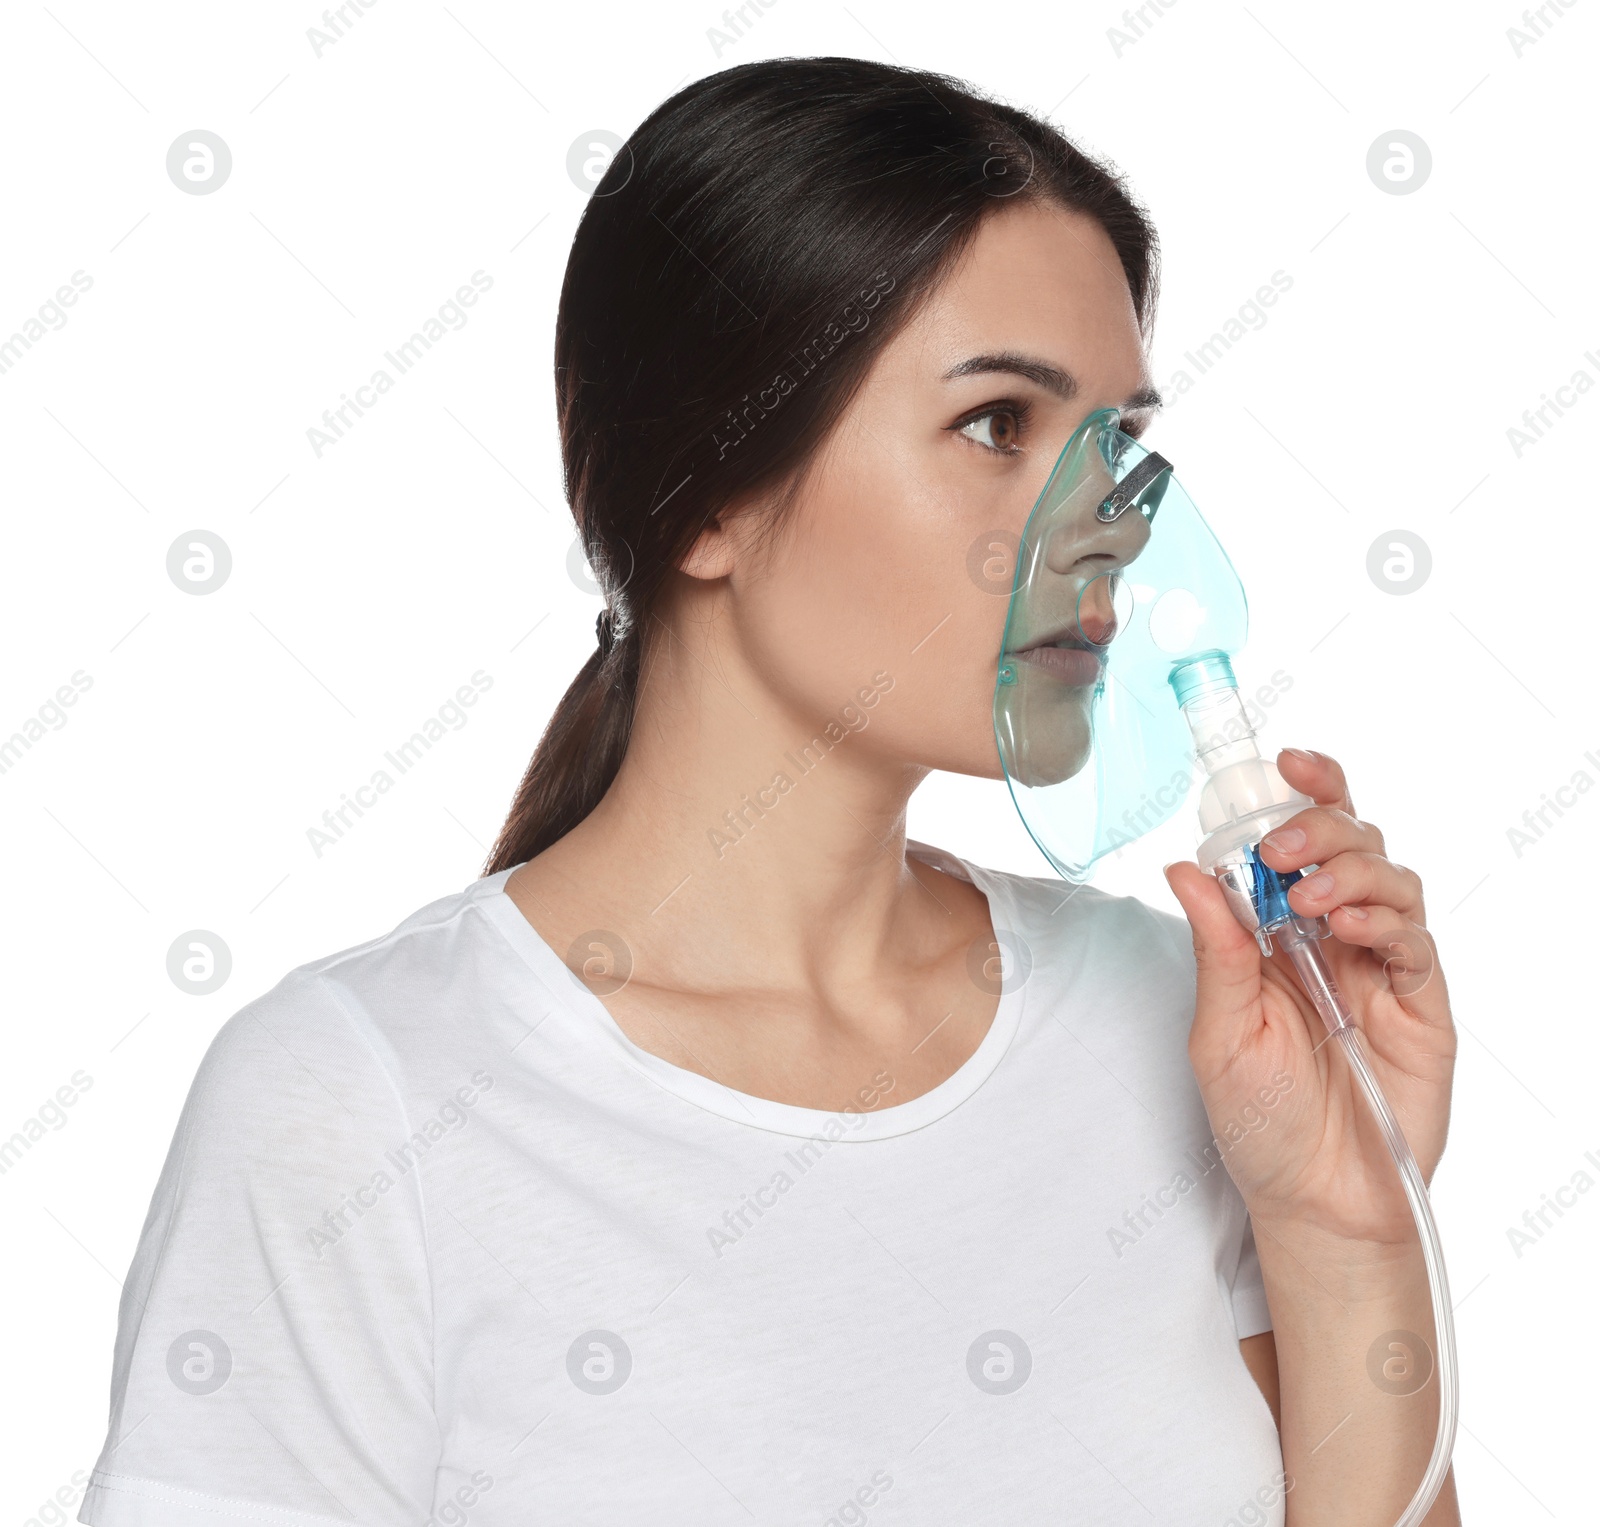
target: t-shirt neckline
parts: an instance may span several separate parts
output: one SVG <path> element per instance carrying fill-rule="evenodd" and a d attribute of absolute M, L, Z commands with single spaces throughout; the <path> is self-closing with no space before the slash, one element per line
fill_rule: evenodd
<path fill-rule="evenodd" d="M 896 1137 L 924 1127 L 946 1116 L 973 1095 L 996 1069 L 1019 1028 L 1027 982 L 1008 969 L 991 1026 L 974 1052 L 942 1083 L 907 1102 L 867 1111 L 812 1109 L 744 1093 L 652 1054 L 629 1039 L 600 999 L 572 975 L 560 957 L 531 924 L 503 888 L 519 864 L 481 879 L 469 888 L 501 935 L 537 978 L 559 1010 L 576 1021 L 570 1027 L 585 1042 L 626 1063 L 671 1094 L 734 1123 L 788 1136 L 862 1142 Z M 908 839 L 907 853 L 968 880 L 986 896 L 995 937 L 1011 952 L 1020 948 L 1014 924 L 1015 905 L 1004 878 L 939 848 Z"/>

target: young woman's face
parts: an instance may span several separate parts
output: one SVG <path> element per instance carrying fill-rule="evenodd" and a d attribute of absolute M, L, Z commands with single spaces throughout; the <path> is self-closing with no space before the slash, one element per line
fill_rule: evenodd
<path fill-rule="evenodd" d="M 758 555 L 740 559 L 728 584 L 742 644 L 751 664 L 801 716 L 839 717 L 847 706 L 870 721 L 854 744 L 887 761 L 987 777 L 1000 776 L 991 710 L 1018 538 L 1063 446 L 1086 416 L 1108 406 L 1122 409 L 1122 429 L 1136 435 L 1158 406 L 1128 285 L 1109 237 L 1095 220 L 1053 205 L 1008 206 L 986 219 L 964 257 L 884 351 L 819 454 L 780 535 Z M 1098 665 L 1089 653 L 1058 649 L 1050 658 L 1023 655 L 1025 682 L 1044 689 L 1062 778 L 1088 757 L 1088 712 Z M 1065 591 L 1133 556 L 1130 526 L 1076 537 L 1068 552 L 1046 559 Z M 861 690 L 876 691 L 870 713 L 861 709 Z M 1037 630 L 1011 644 L 1051 635 Z"/>

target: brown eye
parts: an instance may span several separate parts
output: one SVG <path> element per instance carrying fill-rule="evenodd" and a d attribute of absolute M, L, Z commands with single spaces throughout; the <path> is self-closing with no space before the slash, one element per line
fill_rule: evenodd
<path fill-rule="evenodd" d="M 961 434 L 992 450 L 1003 453 L 1010 453 L 1017 450 L 1021 430 L 1020 421 L 1016 413 L 1009 409 L 996 409 L 977 416 L 960 427 Z"/>

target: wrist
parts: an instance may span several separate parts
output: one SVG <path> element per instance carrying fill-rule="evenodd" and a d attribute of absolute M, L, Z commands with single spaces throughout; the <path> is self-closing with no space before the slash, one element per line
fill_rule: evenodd
<path fill-rule="evenodd" d="M 1251 1217 L 1258 1255 L 1268 1285 L 1307 1285 L 1332 1295 L 1346 1306 L 1368 1303 L 1390 1303 L 1426 1285 L 1426 1264 L 1418 1240 L 1398 1241 L 1353 1235 L 1296 1216 L 1257 1216 L 1253 1211 Z"/>
<path fill-rule="evenodd" d="M 1415 1217 L 1398 1173 L 1389 1179 L 1362 1183 L 1358 1190 L 1314 1184 L 1293 1193 L 1245 1193 L 1245 1202 L 1253 1224 L 1270 1228 L 1289 1244 L 1305 1243 L 1312 1251 L 1369 1263 L 1401 1260 L 1420 1249 Z"/>

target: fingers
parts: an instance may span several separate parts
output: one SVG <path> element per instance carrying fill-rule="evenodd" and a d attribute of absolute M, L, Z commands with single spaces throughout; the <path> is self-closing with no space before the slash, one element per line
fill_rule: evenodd
<path fill-rule="evenodd" d="M 1374 905 L 1369 907 L 1340 907 L 1330 915 L 1330 926 L 1340 942 L 1368 949 L 1382 965 L 1394 994 L 1409 1013 L 1430 1023 L 1448 1026 L 1450 1019 L 1448 997 L 1431 934 L 1391 906 Z"/>
<path fill-rule="evenodd" d="M 1351 852 L 1318 861 L 1318 871 L 1296 883 L 1288 894 L 1294 911 L 1313 917 L 1325 915 L 1338 907 L 1376 905 L 1395 909 L 1401 915 L 1420 924 L 1425 921 L 1422 881 L 1414 871 L 1391 862 L 1383 854 Z"/>
<path fill-rule="evenodd" d="M 1284 872 L 1316 866 L 1319 872 L 1298 883 L 1289 894 L 1295 910 L 1315 917 L 1341 905 L 1383 904 L 1420 923 L 1425 917 L 1421 879 L 1413 872 L 1387 860 L 1385 840 L 1379 827 L 1355 817 L 1343 769 L 1327 756 L 1284 749 L 1277 762 L 1287 782 L 1320 803 L 1297 814 L 1261 841 L 1261 858 L 1270 867 Z"/>
<path fill-rule="evenodd" d="M 1220 886 L 1192 862 L 1180 861 L 1164 867 L 1167 880 L 1190 923 L 1195 953 L 1197 981 L 1197 1023 L 1191 1037 L 1191 1056 L 1209 1072 L 1218 1072 L 1246 1041 L 1257 1024 L 1261 982 L 1261 958 L 1254 938 L 1241 927 L 1229 908 Z M 1206 1019 L 1203 1029 L 1198 1019 L 1202 1014 Z"/>
<path fill-rule="evenodd" d="M 1302 810 L 1264 838 L 1261 845 L 1263 860 L 1269 867 L 1282 871 L 1300 869 L 1311 864 L 1325 864 L 1339 854 L 1353 852 L 1382 855 L 1386 852 L 1382 831 L 1373 824 L 1359 820 L 1341 807 L 1317 806 Z"/>
<path fill-rule="evenodd" d="M 1280 774 L 1291 787 L 1310 797 L 1319 804 L 1333 806 L 1352 816 L 1355 811 L 1348 789 L 1345 773 L 1337 761 L 1321 753 L 1300 749 L 1283 749 L 1278 755 L 1276 761 Z"/>

